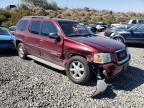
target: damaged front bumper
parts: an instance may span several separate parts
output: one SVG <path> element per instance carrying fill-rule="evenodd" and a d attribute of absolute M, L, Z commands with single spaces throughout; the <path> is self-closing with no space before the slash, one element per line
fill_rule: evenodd
<path fill-rule="evenodd" d="M 106 80 L 114 77 L 121 73 L 121 72 L 126 71 L 129 64 L 129 61 L 131 57 L 130 54 L 123 62 L 119 63 L 115 63 L 113 62 L 105 64 L 98 64 L 92 63 L 92 69 L 95 75 L 97 76 L 98 73 L 101 73 L 101 76 L 103 76 L 103 74 Z"/>
<path fill-rule="evenodd" d="M 120 63 L 116 64 L 114 63 L 110 63 L 102 65 L 104 70 L 105 70 L 106 74 L 107 74 L 106 79 L 108 79 L 112 78 L 116 76 L 122 72 L 126 71 L 129 65 L 129 61 L 131 58 L 130 54 L 127 59 L 124 61 Z"/>

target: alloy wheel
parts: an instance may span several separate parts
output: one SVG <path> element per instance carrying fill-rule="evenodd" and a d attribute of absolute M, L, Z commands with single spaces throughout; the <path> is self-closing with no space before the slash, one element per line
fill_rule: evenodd
<path fill-rule="evenodd" d="M 20 45 L 18 49 L 18 53 L 21 58 L 23 58 L 25 53 L 23 48 L 24 47 Z"/>
<path fill-rule="evenodd" d="M 85 70 L 84 65 L 79 61 L 73 61 L 70 65 L 70 66 L 69 70 L 72 77 L 76 79 L 81 79 L 83 77 Z"/>

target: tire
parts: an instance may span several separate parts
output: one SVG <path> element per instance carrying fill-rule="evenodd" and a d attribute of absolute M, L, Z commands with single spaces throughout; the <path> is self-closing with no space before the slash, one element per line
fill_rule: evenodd
<path fill-rule="evenodd" d="M 114 38 L 114 39 L 119 42 L 124 43 L 124 39 L 120 37 L 118 37 Z"/>
<path fill-rule="evenodd" d="M 27 53 L 25 47 L 24 49 L 24 44 L 23 43 L 19 43 L 17 48 L 19 57 L 23 59 L 26 59 L 27 57 Z"/>
<path fill-rule="evenodd" d="M 89 71 L 88 61 L 84 58 L 80 56 L 75 56 L 71 58 L 70 58 L 66 64 L 66 73 L 70 80 L 74 82 L 74 83 L 81 84 L 86 84 L 90 79 L 92 75 L 92 72 Z"/>

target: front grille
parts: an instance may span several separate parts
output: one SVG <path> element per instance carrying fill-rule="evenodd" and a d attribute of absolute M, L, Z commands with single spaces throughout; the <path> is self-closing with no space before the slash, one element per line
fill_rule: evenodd
<path fill-rule="evenodd" d="M 121 50 L 117 51 L 116 52 L 117 61 L 120 62 L 124 60 L 128 57 L 126 49 Z"/>
<path fill-rule="evenodd" d="M 10 40 L 0 40 L 0 44 L 9 44 L 13 42 Z"/>

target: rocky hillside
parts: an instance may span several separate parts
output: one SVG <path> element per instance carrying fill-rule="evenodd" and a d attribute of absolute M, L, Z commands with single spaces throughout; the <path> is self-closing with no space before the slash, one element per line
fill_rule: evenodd
<path fill-rule="evenodd" d="M 34 15 L 43 15 L 51 17 L 59 17 L 73 19 L 78 20 L 87 24 L 99 21 L 105 21 L 103 22 L 113 23 L 126 22 L 130 19 L 139 18 L 144 18 L 144 13 L 137 13 L 129 12 L 125 13 L 109 11 L 105 10 L 96 10 L 87 8 L 81 9 L 70 9 L 66 8 L 60 9 L 50 9 L 46 10 L 42 8 L 37 7 L 29 8 L 25 6 L 22 6 L 18 8 L 9 9 L 11 10 L 4 9 L 0 9 L 0 21 L 3 26 L 8 26 L 15 25 L 19 19 L 23 17 L 23 16 Z"/>

